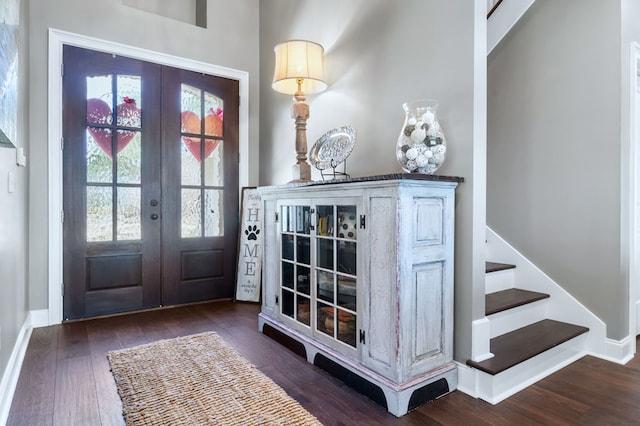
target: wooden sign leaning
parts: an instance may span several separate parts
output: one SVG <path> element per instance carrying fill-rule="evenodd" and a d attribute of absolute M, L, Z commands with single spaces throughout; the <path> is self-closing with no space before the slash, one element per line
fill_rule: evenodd
<path fill-rule="evenodd" d="M 238 251 L 237 280 L 236 289 L 236 300 L 243 301 L 259 302 L 260 298 L 261 277 L 263 234 L 262 229 L 263 225 L 261 196 L 256 188 L 242 188 L 240 220 L 240 233 Z"/>

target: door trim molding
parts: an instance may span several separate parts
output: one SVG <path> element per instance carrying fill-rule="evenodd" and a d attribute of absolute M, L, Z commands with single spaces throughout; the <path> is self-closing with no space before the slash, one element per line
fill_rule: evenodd
<path fill-rule="evenodd" d="M 636 115 L 640 114 L 640 101 L 638 101 L 640 88 L 640 43 L 631 41 L 629 52 L 629 74 L 628 123 L 629 129 L 628 140 L 622 140 L 621 160 L 622 164 L 621 225 L 621 233 L 622 253 L 628 257 L 623 259 L 623 266 L 626 262 L 629 302 L 629 331 L 628 335 L 632 347 L 631 354 L 637 351 L 635 335 L 640 334 L 640 316 L 638 300 L 640 285 L 640 262 L 637 258 L 640 254 L 640 230 L 638 226 L 638 219 L 640 215 L 640 198 L 638 194 L 639 188 L 637 184 L 640 173 L 640 129 L 637 124 Z M 623 92 L 623 101 L 626 96 Z M 625 135 L 624 128 L 622 134 Z"/>
<path fill-rule="evenodd" d="M 62 293 L 63 269 L 62 251 L 63 247 L 62 204 L 63 189 L 62 146 L 62 61 L 63 44 L 125 56 L 145 61 L 232 79 L 238 81 L 241 100 L 239 107 L 239 150 L 240 154 L 239 175 L 239 187 L 248 186 L 249 166 L 249 76 L 248 72 L 220 66 L 140 48 L 50 28 L 48 34 L 49 43 L 48 51 L 48 231 L 48 325 L 61 323 L 63 316 L 63 297 Z"/>

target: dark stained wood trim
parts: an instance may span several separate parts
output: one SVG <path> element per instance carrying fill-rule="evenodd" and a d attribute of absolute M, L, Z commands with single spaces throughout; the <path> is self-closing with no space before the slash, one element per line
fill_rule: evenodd
<path fill-rule="evenodd" d="M 487 19 L 489 19 L 491 16 L 500 5 L 501 4 L 503 0 L 498 0 L 493 6 L 490 10 L 487 15 Z"/>
<path fill-rule="evenodd" d="M 551 297 L 547 294 L 514 288 L 487 294 L 485 297 L 485 314 L 490 315 L 537 301 Z"/>
<path fill-rule="evenodd" d="M 480 362 L 467 361 L 467 365 L 493 375 L 497 374 L 508 369 L 584 333 L 588 332 L 589 328 L 548 319 L 546 319 L 491 339 L 490 344 L 490 350 L 494 357 Z"/>
<path fill-rule="evenodd" d="M 488 273 L 501 271 L 504 270 L 513 269 L 517 266 L 511 264 L 507 264 L 495 262 L 486 262 L 485 272 Z"/>

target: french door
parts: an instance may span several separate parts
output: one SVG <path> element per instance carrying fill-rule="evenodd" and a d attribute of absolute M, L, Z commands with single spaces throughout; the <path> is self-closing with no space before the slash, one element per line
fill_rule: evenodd
<path fill-rule="evenodd" d="M 233 296 L 237 239 L 238 183 L 238 82 L 114 55 L 65 46 L 63 53 L 64 66 L 63 85 L 63 201 L 64 217 L 63 232 L 64 320 Z"/>

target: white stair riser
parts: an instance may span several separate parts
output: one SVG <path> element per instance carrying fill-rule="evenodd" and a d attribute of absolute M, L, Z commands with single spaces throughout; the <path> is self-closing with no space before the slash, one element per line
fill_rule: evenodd
<path fill-rule="evenodd" d="M 504 290 L 510 289 L 515 287 L 514 284 L 515 281 L 514 274 L 515 269 L 508 269 L 506 270 L 491 272 L 486 274 L 485 287 L 485 293 L 491 293 Z"/>
<path fill-rule="evenodd" d="M 548 298 L 487 316 L 490 323 L 490 339 L 515 330 L 542 320 L 548 318 L 549 299 Z"/>
<path fill-rule="evenodd" d="M 496 404 L 512 395 L 544 378 L 587 354 L 586 345 L 588 332 L 546 351 L 495 376 L 476 370 L 476 396 L 492 404 Z"/>

